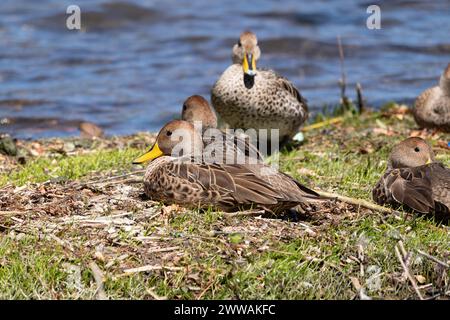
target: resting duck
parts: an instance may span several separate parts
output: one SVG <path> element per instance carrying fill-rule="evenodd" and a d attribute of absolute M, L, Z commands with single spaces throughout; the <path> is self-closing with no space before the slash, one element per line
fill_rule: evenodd
<path fill-rule="evenodd" d="M 197 125 L 200 124 L 199 128 L 201 132 L 205 149 L 209 149 L 221 152 L 224 156 L 222 163 L 230 163 L 230 159 L 236 162 L 240 159 L 247 163 L 263 162 L 264 158 L 255 145 L 257 137 L 247 137 L 243 135 L 238 135 L 233 132 L 220 130 L 217 127 L 217 117 L 213 109 L 203 97 L 198 95 L 193 95 L 186 99 L 182 108 L 182 119 L 191 123 L 197 128 Z M 228 155 L 228 162 L 226 158 Z"/>
<path fill-rule="evenodd" d="M 206 208 L 211 206 L 223 211 L 235 211 L 243 209 L 262 209 L 275 214 L 294 207 L 298 205 L 307 206 L 310 201 L 321 200 L 320 196 L 315 192 L 304 186 L 291 177 L 267 165 L 260 163 L 252 165 L 209 163 L 204 161 L 202 152 L 203 142 L 200 134 L 191 123 L 181 120 L 175 120 L 166 124 L 160 131 L 154 144 L 148 152 L 136 159 L 134 163 L 150 162 L 144 176 L 144 187 L 146 195 L 153 200 L 162 202 L 166 204 L 177 204 L 190 208 Z"/>
<path fill-rule="evenodd" d="M 390 155 L 388 162 L 387 169 L 376 185 L 372 192 L 374 201 L 379 204 L 404 205 L 420 213 L 436 213 L 437 216 L 450 214 L 450 170 L 441 163 L 435 161 L 434 154 L 430 145 L 423 139 L 416 137 L 410 137 L 394 147 Z"/>
<path fill-rule="evenodd" d="M 424 128 L 439 129 L 450 133 L 450 65 L 449 63 L 444 72 L 441 76 L 439 85 L 426 90 L 416 99 L 413 113 L 415 120 L 419 126 Z"/>

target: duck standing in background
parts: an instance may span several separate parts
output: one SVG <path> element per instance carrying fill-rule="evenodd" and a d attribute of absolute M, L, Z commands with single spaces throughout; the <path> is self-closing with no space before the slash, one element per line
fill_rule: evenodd
<path fill-rule="evenodd" d="M 212 105 L 220 116 L 231 128 L 254 129 L 279 129 L 279 141 L 281 145 L 289 141 L 298 131 L 300 127 L 308 117 L 308 109 L 306 100 L 290 81 L 271 70 L 257 69 L 256 64 L 261 55 L 261 51 L 258 45 L 257 38 L 254 33 L 248 31 L 242 33 L 238 43 L 233 46 L 232 57 L 233 64 L 226 69 L 212 88 L 211 97 Z M 271 136 L 268 132 L 268 141 Z"/>

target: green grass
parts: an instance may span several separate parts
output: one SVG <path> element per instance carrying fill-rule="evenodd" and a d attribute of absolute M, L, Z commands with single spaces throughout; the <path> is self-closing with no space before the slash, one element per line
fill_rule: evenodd
<path fill-rule="evenodd" d="M 108 229 L 82 229 L 77 224 L 64 226 L 56 235 L 76 247 L 73 252 L 41 237 L 44 226 L 58 218 L 40 214 L 29 218 L 18 216 L 26 226 L 27 220 L 42 219 L 43 227 L 22 233 L 15 231 L 16 237 L 10 237 L 10 230 L 17 226 L 17 221 L 5 215 L 0 223 L 0 298 L 9 299 L 93 299 L 96 294 L 96 285 L 89 264 L 94 259 L 105 274 L 105 292 L 111 299 L 152 299 L 155 295 L 175 299 L 349 299 L 360 298 L 354 284 L 356 278 L 366 294 L 375 299 L 409 299 L 417 297 L 408 280 L 401 275 L 403 271 L 393 249 L 400 239 L 411 254 L 411 273 L 431 285 L 430 291 L 423 290 L 428 296 L 449 291 L 450 272 L 416 253 L 421 250 L 445 262 L 450 260 L 450 232 L 448 226 L 441 225 L 429 217 L 398 218 L 368 211 L 345 208 L 335 213 L 312 215 L 299 222 L 309 225 L 315 232 L 305 232 L 302 224 L 271 219 L 259 219 L 248 217 L 227 219 L 219 212 L 180 211 L 167 207 L 155 218 L 141 217 L 143 208 L 122 209 L 133 212 L 134 225 L 142 226 L 144 236 L 163 236 L 167 238 L 148 243 L 137 241 L 132 230 L 120 230 L 118 238 L 108 239 Z M 392 145 L 408 136 L 414 121 L 409 116 L 401 121 L 395 118 L 384 118 L 377 112 L 359 118 L 347 116 L 342 124 L 306 132 L 304 144 L 290 152 L 284 151 L 280 158 L 280 169 L 290 174 L 310 187 L 362 199 L 371 200 L 371 189 L 385 169 L 387 156 Z M 15 166 L 10 173 L 1 175 L 2 184 L 24 185 L 28 182 L 41 182 L 56 178 L 74 180 L 100 173 L 108 174 L 112 170 L 126 171 L 132 168 L 131 162 L 142 150 L 129 147 L 121 150 L 101 150 L 85 155 L 35 158 L 23 166 Z M 181 267 L 181 270 L 162 270 L 123 276 L 124 269 L 147 264 Z M 441 148 L 437 159 L 450 167 L 450 153 Z M 394 135 L 377 134 L 372 128 L 385 126 L 396 131 Z M 147 248 L 179 247 L 173 252 L 147 253 Z M 93 258 L 99 244 L 105 248 L 105 261 Z M 69 266 L 74 266 L 80 270 L 76 286 Z M 86 214 L 81 209 L 73 214 Z M 449 135 L 440 138 L 449 141 Z"/>
<path fill-rule="evenodd" d="M 447 246 L 449 240 L 448 231 L 436 230 L 430 231 L 428 221 L 415 221 L 414 225 L 390 221 L 390 225 L 376 223 L 369 217 L 354 223 L 345 223 L 327 231 L 328 238 L 315 240 L 305 239 L 300 239 L 287 244 L 280 245 L 275 253 L 266 253 L 255 257 L 231 279 L 231 283 L 241 284 L 240 298 L 249 299 L 316 299 L 350 299 L 356 296 L 349 279 L 349 275 L 357 276 L 363 285 L 371 276 L 358 276 L 360 265 L 352 261 L 340 266 L 343 257 L 358 256 L 357 249 L 358 242 L 365 242 L 364 252 L 366 259 L 364 263 L 366 270 L 380 270 L 380 283 L 367 287 L 367 293 L 374 298 L 398 298 L 412 295 L 410 289 L 403 284 L 395 284 L 388 276 L 402 271 L 394 252 L 394 246 L 398 240 L 396 233 L 391 231 L 399 229 L 402 233 L 406 227 L 413 227 L 405 239 L 406 247 L 425 250 L 430 246 Z M 434 268 L 433 264 L 423 259 L 415 263 L 414 268 L 419 274 L 426 275 L 428 279 L 433 278 Z M 319 261 L 310 261 L 304 258 L 310 255 L 317 256 L 317 248 L 320 248 Z"/>
<path fill-rule="evenodd" d="M 39 246 L 38 238 L 26 236 L 19 240 L 12 240 L 5 236 L 0 239 L 0 285 L 2 289 L 0 291 L 0 299 L 24 299 L 32 297 L 37 299 L 42 298 L 57 298 L 61 297 L 61 291 L 70 296 L 71 292 L 67 288 L 67 273 L 63 271 L 62 264 L 64 260 L 64 253 L 60 250 L 53 250 L 50 246 L 46 247 Z M 37 247 L 39 250 L 30 250 Z"/>
<path fill-rule="evenodd" d="M 74 180 L 81 178 L 85 176 L 110 170 L 129 170 L 132 166 L 132 160 L 143 151 L 132 148 L 127 148 L 122 150 L 101 150 L 90 154 L 74 156 L 67 156 L 61 155 L 57 158 L 48 158 L 42 157 L 34 159 L 23 166 L 15 169 L 10 173 L 1 175 L 0 180 L 1 186 L 9 182 L 20 186 L 28 182 L 33 182 L 37 183 L 46 181 L 51 179 Z"/>

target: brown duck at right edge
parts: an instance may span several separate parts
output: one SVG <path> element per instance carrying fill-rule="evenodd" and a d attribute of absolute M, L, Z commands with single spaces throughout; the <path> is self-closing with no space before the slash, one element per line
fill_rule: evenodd
<path fill-rule="evenodd" d="M 439 85 L 426 90 L 416 99 L 413 111 L 414 117 L 417 123 L 420 127 L 434 129 L 439 129 L 450 133 L 450 64 L 449 64 L 441 76 Z"/>
<path fill-rule="evenodd" d="M 443 164 L 435 161 L 434 154 L 430 145 L 423 139 L 416 137 L 410 137 L 394 147 L 389 157 L 387 169 L 375 186 L 372 192 L 374 201 L 382 205 L 388 204 L 396 206 L 404 205 L 418 212 L 427 214 L 432 212 L 436 217 L 448 220 L 450 213 L 450 169 L 446 168 Z"/>

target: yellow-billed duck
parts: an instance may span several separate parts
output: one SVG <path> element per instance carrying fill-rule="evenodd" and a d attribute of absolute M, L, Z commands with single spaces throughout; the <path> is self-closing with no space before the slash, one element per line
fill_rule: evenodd
<path fill-rule="evenodd" d="M 289 80 L 279 75 L 272 70 L 258 69 L 256 63 L 262 54 L 258 45 L 257 38 L 254 33 L 248 31 L 242 33 L 238 42 L 232 49 L 232 58 L 233 64 L 226 69 L 212 88 L 211 99 L 213 107 L 221 117 L 231 128 L 254 129 L 279 129 L 279 140 L 281 144 L 289 141 L 298 131 L 300 127 L 308 117 L 308 110 L 307 103 L 298 90 Z"/>
<path fill-rule="evenodd" d="M 203 142 L 200 134 L 191 123 L 181 120 L 175 120 L 166 124 L 160 131 L 154 144 L 148 152 L 136 159 L 133 163 L 142 163 L 150 161 L 144 177 L 144 189 L 147 196 L 153 200 L 162 202 L 166 204 L 177 204 L 190 208 L 206 208 L 211 206 L 224 211 L 235 211 L 243 209 L 263 209 L 269 212 L 278 213 L 298 205 L 307 206 L 310 201 L 322 200 L 317 193 L 302 185 L 290 176 L 262 163 L 248 165 L 244 164 L 209 163 L 204 161 L 202 152 Z"/>

